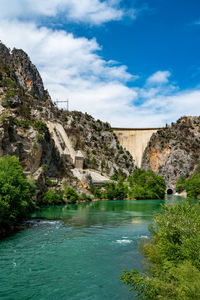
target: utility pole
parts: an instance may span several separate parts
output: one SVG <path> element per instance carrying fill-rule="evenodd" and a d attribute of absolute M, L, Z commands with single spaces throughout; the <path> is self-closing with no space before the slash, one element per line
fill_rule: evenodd
<path fill-rule="evenodd" d="M 67 103 L 67 111 L 69 111 L 69 100 L 68 99 L 64 101 L 62 101 L 56 100 L 55 102 L 57 105 L 57 107 L 59 103 Z"/>

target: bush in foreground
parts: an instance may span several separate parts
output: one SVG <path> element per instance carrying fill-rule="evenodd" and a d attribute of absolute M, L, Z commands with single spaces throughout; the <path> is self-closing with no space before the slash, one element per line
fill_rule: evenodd
<path fill-rule="evenodd" d="M 137 291 L 137 296 L 141 296 L 145 299 L 193 299 L 200 299 L 200 212 L 200 205 L 187 202 L 180 204 L 164 206 L 164 214 L 157 215 L 154 219 L 154 223 L 150 228 L 150 240 L 144 241 L 141 245 L 141 251 L 146 259 L 146 272 L 143 273 L 136 270 L 128 271 L 124 271 L 125 274 L 120 276 L 122 281 L 130 286 L 132 290 Z"/>

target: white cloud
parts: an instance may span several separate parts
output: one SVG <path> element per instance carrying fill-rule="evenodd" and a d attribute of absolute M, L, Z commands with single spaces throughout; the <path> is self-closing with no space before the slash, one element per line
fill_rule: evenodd
<path fill-rule="evenodd" d="M 0 38 L 8 47 L 22 48 L 27 52 L 40 71 L 46 87 L 49 91 L 54 101 L 57 99 L 64 100 L 69 97 L 71 110 L 75 109 L 90 113 L 95 117 L 110 122 L 113 126 L 136 127 L 151 127 L 162 126 L 176 119 L 182 115 L 196 115 L 200 108 L 200 89 L 188 90 L 180 92 L 179 87 L 170 82 L 171 73 L 167 70 L 163 71 L 160 70 L 150 76 L 142 87 L 129 87 L 126 82 L 136 80 L 137 76 L 130 74 L 125 66 L 111 60 L 107 61 L 100 56 L 101 48 L 96 39 L 76 38 L 73 34 L 60 30 L 53 30 L 46 27 L 38 27 L 36 18 L 42 15 L 54 17 L 61 12 L 76 21 L 84 21 L 87 17 L 90 23 L 101 23 L 113 19 L 121 18 L 120 4 L 120 0 L 109 0 L 105 1 L 95 0 L 85 0 L 83 4 L 74 0 L 60 0 L 38 1 L 22 0 L 8 1 L 0 0 L 1 17 L 0 24 Z M 29 22 L 21 19 L 26 13 L 30 18 Z M 83 8 L 80 11 L 77 5 Z M 108 14 L 103 14 L 105 9 Z"/>
<path fill-rule="evenodd" d="M 66 21 L 81 22 L 92 24 L 99 25 L 103 23 L 115 20 L 120 20 L 126 15 L 130 17 L 135 18 L 136 14 L 136 10 L 134 9 L 127 11 L 120 6 L 120 0 L 106 0 L 102 1 L 98 0 L 33 0 L 0 0 L 0 4 L 1 18 L 21 18 L 25 20 L 29 19 L 33 19 L 39 16 L 54 17 L 58 15 L 61 15 L 65 17 Z"/>
<path fill-rule="evenodd" d="M 169 78 L 171 75 L 172 74 L 168 71 L 158 71 L 156 72 L 147 79 L 147 83 L 152 84 L 164 84 L 169 82 Z"/>
<path fill-rule="evenodd" d="M 136 79 L 128 72 L 126 66 L 115 65 L 113 61 L 106 61 L 98 54 L 101 48 L 95 39 L 89 40 L 85 38 L 76 38 L 71 34 L 64 31 L 54 31 L 44 27 L 39 29 L 35 24 L 14 21 L 10 22 L 6 21 L 0 21 L 0 38 L 7 46 L 21 48 L 25 50 L 30 56 L 32 61 L 36 64 L 51 95 L 53 100 L 59 99 L 62 100 L 69 98 L 71 111 L 75 109 L 90 113 L 95 117 L 110 122 L 113 126 L 136 127 L 149 127 L 162 126 L 169 122 L 174 121 L 182 115 L 193 115 L 197 114 L 200 108 L 200 90 L 190 90 L 180 92 L 178 88 L 169 82 L 170 71 L 158 71 L 148 78 L 153 78 L 155 79 L 142 87 L 137 87 L 131 88 L 126 85 L 127 81 Z M 154 85 L 155 81 L 163 84 Z"/>

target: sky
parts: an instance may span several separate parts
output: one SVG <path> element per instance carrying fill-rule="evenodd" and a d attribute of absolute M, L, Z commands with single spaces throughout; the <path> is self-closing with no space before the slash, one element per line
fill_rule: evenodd
<path fill-rule="evenodd" d="M 113 127 L 160 127 L 175 121 L 183 115 L 200 115 L 200 0 L 80 0 L 0 0 L 0 40 L 10 48 L 20 48 L 27 52 L 41 74 L 45 87 L 49 92 L 53 101 L 59 100 L 63 101 L 69 99 L 69 109 L 87 112 L 97 119 L 109 122 Z"/>

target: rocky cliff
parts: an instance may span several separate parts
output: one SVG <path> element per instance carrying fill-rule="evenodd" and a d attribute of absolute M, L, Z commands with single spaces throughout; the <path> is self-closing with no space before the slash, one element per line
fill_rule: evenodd
<path fill-rule="evenodd" d="M 118 141 L 109 124 L 94 119 L 90 115 L 75 111 L 71 112 L 58 109 L 53 103 L 48 93 L 45 89 L 40 75 L 36 68 L 31 62 L 27 54 L 22 50 L 15 49 L 11 51 L 4 45 L 0 42 L 0 156 L 8 154 L 18 156 L 21 163 L 28 176 L 37 180 L 39 188 L 45 185 L 44 179 L 44 175 L 62 181 L 63 177 L 71 184 L 76 185 L 80 185 L 77 179 L 73 177 L 72 170 L 74 166 L 71 161 L 61 155 L 56 147 L 55 142 L 46 125 L 49 121 L 60 123 L 66 132 L 75 150 L 81 150 L 84 157 L 84 169 L 90 169 L 97 170 L 103 175 L 109 176 L 115 173 L 130 174 L 135 168 L 133 159 L 131 155 L 120 147 Z"/>
<path fill-rule="evenodd" d="M 166 181 L 167 185 L 167 189 L 171 189 L 175 192 L 176 181 L 179 176 L 183 175 L 184 177 L 188 177 L 192 173 L 200 159 L 200 117 L 181 117 L 176 123 L 172 123 L 170 127 L 163 128 L 153 134 L 144 152 L 142 162 L 142 169 L 146 170 L 150 168 L 156 173 L 163 176 Z"/>

